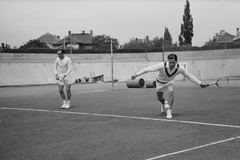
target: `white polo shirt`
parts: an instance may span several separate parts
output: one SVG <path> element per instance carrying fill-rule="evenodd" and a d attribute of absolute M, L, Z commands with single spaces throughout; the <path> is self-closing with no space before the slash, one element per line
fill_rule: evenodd
<path fill-rule="evenodd" d="M 71 73 L 72 69 L 72 62 L 70 58 L 65 56 L 64 57 L 63 59 L 58 58 L 60 57 L 56 58 L 55 63 L 54 69 L 54 73 L 60 75 L 64 76 L 65 75 L 69 75 Z"/>

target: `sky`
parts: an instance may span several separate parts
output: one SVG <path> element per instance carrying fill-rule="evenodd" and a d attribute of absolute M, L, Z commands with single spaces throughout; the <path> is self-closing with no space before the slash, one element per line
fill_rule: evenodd
<path fill-rule="evenodd" d="M 7 43 L 12 47 L 14 46 L 19 47 L 25 43 L 32 39 L 36 39 L 47 33 L 63 37 L 68 35 L 68 30 L 72 33 L 80 33 L 84 30 L 87 34 L 93 29 L 93 35 L 106 35 L 118 39 L 120 45 L 129 42 L 131 38 L 137 38 L 142 39 L 148 35 L 150 40 L 156 37 L 163 37 L 166 26 L 172 37 L 173 43 L 178 42 L 178 36 L 180 33 L 180 27 L 183 22 L 182 17 L 183 17 L 186 0 L 0 0 L 0 43 Z M 235 36 L 236 36 L 236 28 L 240 28 L 240 0 L 189 0 L 190 6 L 190 14 L 192 15 L 194 28 L 194 35 L 192 41 L 192 46 L 201 46 L 216 34 L 223 30 Z"/>

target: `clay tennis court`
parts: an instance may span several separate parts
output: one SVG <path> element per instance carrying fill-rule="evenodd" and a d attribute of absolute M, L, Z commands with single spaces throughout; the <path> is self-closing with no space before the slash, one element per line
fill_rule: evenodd
<path fill-rule="evenodd" d="M 159 105 L 154 88 L 128 89 L 125 83 L 115 83 L 113 91 L 111 83 L 91 84 L 76 84 L 72 86 L 72 100 L 70 109 L 60 109 L 62 102 L 58 93 L 57 86 L 53 85 L 10 87 L 0 87 L 0 159 L 3 160 L 148 160 L 152 159 L 177 160 L 194 160 L 198 159 L 211 160 L 235 160 L 240 159 L 240 109 L 239 104 L 240 82 L 230 81 L 228 86 L 224 88 L 218 88 L 214 86 L 203 89 L 187 81 L 176 82 L 175 99 L 175 103 L 172 120 L 166 120 L 165 115 L 161 115 Z"/>

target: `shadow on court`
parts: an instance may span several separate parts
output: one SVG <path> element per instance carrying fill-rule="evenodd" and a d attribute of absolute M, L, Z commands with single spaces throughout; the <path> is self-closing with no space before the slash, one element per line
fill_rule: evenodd
<path fill-rule="evenodd" d="M 165 115 L 161 115 L 159 105 L 154 88 L 128 89 L 124 83 L 115 83 L 113 91 L 111 83 L 93 84 L 76 84 L 72 86 L 72 100 L 70 109 L 60 109 L 62 102 L 58 93 L 57 86 L 53 85 L 41 86 L 15 87 L 0 87 L 0 160 L 16 160 L 20 159 L 29 160 L 141 160 L 149 159 L 188 160 L 202 159 L 207 160 L 240 159 L 240 120 L 239 115 L 240 111 L 239 104 L 240 83 L 236 82 L 230 82 L 228 86 L 220 89 L 214 86 L 204 89 L 186 81 L 183 82 L 177 82 L 175 93 L 175 103 L 173 113 L 173 120 L 166 120 Z"/>

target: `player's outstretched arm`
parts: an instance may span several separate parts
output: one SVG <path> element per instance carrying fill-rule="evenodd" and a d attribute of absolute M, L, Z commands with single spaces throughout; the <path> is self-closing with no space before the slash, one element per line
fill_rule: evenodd
<path fill-rule="evenodd" d="M 136 74 L 131 77 L 132 80 L 136 79 L 137 76 L 138 78 L 138 75 Z"/>
<path fill-rule="evenodd" d="M 141 75 L 145 74 L 149 72 L 152 72 L 157 71 L 164 66 L 164 63 L 158 63 L 158 64 L 147 67 L 143 69 L 136 73 L 134 73 L 136 74 L 131 77 L 132 81 L 133 80 L 137 77 Z"/>

